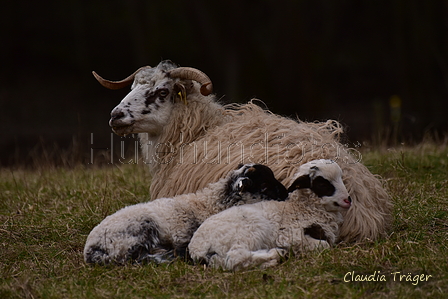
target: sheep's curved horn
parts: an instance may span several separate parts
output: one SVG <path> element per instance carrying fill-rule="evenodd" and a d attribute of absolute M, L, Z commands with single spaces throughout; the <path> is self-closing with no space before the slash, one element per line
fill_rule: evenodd
<path fill-rule="evenodd" d="M 206 96 L 212 93 L 213 89 L 212 83 L 210 79 L 206 74 L 199 70 L 194 68 L 188 67 L 180 67 L 169 71 L 169 75 L 174 78 L 176 78 L 192 80 L 196 81 L 201 84 L 201 86 L 200 91 L 202 95 Z"/>
<path fill-rule="evenodd" d="M 140 71 L 145 68 L 151 68 L 150 66 L 146 66 L 140 68 L 132 74 L 126 78 L 122 80 L 118 81 L 113 81 L 107 80 L 98 75 L 95 71 L 91 71 L 93 75 L 99 83 L 106 88 L 114 90 L 123 88 L 129 85 L 133 82 L 135 75 Z"/>

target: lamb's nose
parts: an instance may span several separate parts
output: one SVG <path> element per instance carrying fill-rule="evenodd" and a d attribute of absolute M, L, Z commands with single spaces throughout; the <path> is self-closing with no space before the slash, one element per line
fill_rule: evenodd
<path fill-rule="evenodd" d="M 346 204 L 348 204 L 349 207 L 352 203 L 352 199 L 351 201 L 350 195 L 349 197 L 343 200 Z"/>

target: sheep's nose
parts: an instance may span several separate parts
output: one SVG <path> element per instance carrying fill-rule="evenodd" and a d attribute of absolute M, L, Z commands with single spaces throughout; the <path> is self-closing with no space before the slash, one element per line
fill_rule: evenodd
<path fill-rule="evenodd" d="M 111 113 L 111 121 L 113 121 L 123 118 L 125 116 L 123 112 L 121 111 L 118 111 Z"/>
<path fill-rule="evenodd" d="M 351 205 L 352 201 L 350 195 L 349 197 L 343 200 L 346 204 Z"/>

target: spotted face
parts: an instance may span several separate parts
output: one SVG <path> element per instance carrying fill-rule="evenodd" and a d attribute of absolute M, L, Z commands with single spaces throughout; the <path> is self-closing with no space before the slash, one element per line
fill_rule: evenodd
<path fill-rule="evenodd" d="M 351 207 L 351 199 L 347 190 L 342 180 L 342 171 L 338 164 L 330 160 L 326 160 L 322 159 L 309 162 L 301 166 L 294 181 L 288 189 L 288 192 L 292 192 L 297 189 L 310 188 L 321 200 L 321 202 L 327 211 L 331 211 L 346 210 Z"/>
<path fill-rule="evenodd" d="M 178 79 L 169 78 L 166 72 L 171 69 L 175 68 L 175 65 L 169 62 L 160 64 L 155 68 L 142 69 L 135 77 L 131 92 L 112 110 L 109 124 L 117 135 L 123 135 L 137 133 L 148 133 L 153 136 L 159 135 L 164 127 L 168 122 L 177 95 L 175 90 L 175 86 Z"/>

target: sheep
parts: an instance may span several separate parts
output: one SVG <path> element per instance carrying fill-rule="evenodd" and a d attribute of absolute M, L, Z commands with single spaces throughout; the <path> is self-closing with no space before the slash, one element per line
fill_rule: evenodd
<path fill-rule="evenodd" d="M 143 262 L 152 261 L 159 263 L 170 261 L 177 256 L 184 256 L 186 248 L 195 230 L 208 217 L 232 206 L 260 201 L 266 199 L 284 200 L 288 194 L 286 188 L 276 180 L 272 172 L 268 167 L 257 164 L 246 164 L 231 172 L 224 178 L 195 193 L 182 195 L 171 198 L 163 198 L 126 207 L 107 217 L 91 231 L 86 241 L 84 252 L 84 259 L 87 263 L 106 264 L 123 264 L 129 261 Z"/>
<path fill-rule="evenodd" d="M 188 247 L 189 253 L 193 261 L 207 264 L 213 267 L 221 267 L 227 270 L 237 270 L 257 266 L 264 268 L 275 265 L 291 251 L 295 253 L 327 248 L 334 244 L 337 238 L 339 226 L 343 221 L 341 212 L 350 208 L 351 202 L 349 195 L 342 181 L 342 171 L 338 165 L 330 160 L 317 160 L 306 163 L 300 167 L 293 183 L 289 188 L 290 195 L 287 201 L 279 202 L 261 202 L 236 206 L 212 216 L 203 222 L 194 234 Z"/>
<path fill-rule="evenodd" d="M 193 68 L 178 67 L 170 61 L 162 61 L 155 68 L 143 67 L 124 80 L 114 82 L 105 79 L 94 73 L 98 81 L 104 86 L 112 89 L 121 88 L 132 83 L 132 88 L 128 95 L 112 110 L 109 124 L 117 135 L 138 134 L 143 155 L 143 162 L 148 165 L 153 178 L 150 187 L 150 198 L 171 197 L 181 194 L 194 192 L 221 178 L 240 163 L 259 163 L 269 166 L 282 184 L 289 185 L 297 165 L 316 159 L 332 159 L 339 163 L 344 173 L 343 180 L 353 201 L 352 208 L 344 214 L 344 222 L 341 228 L 340 239 L 348 242 L 374 240 L 386 234 L 390 224 L 393 205 L 379 178 L 373 175 L 361 162 L 360 154 L 339 142 L 344 131 L 338 122 L 331 120 L 323 122 L 307 122 L 281 117 L 259 107 L 254 100 L 246 104 L 221 105 L 213 94 L 211 80 L 202 72 Z"/>

